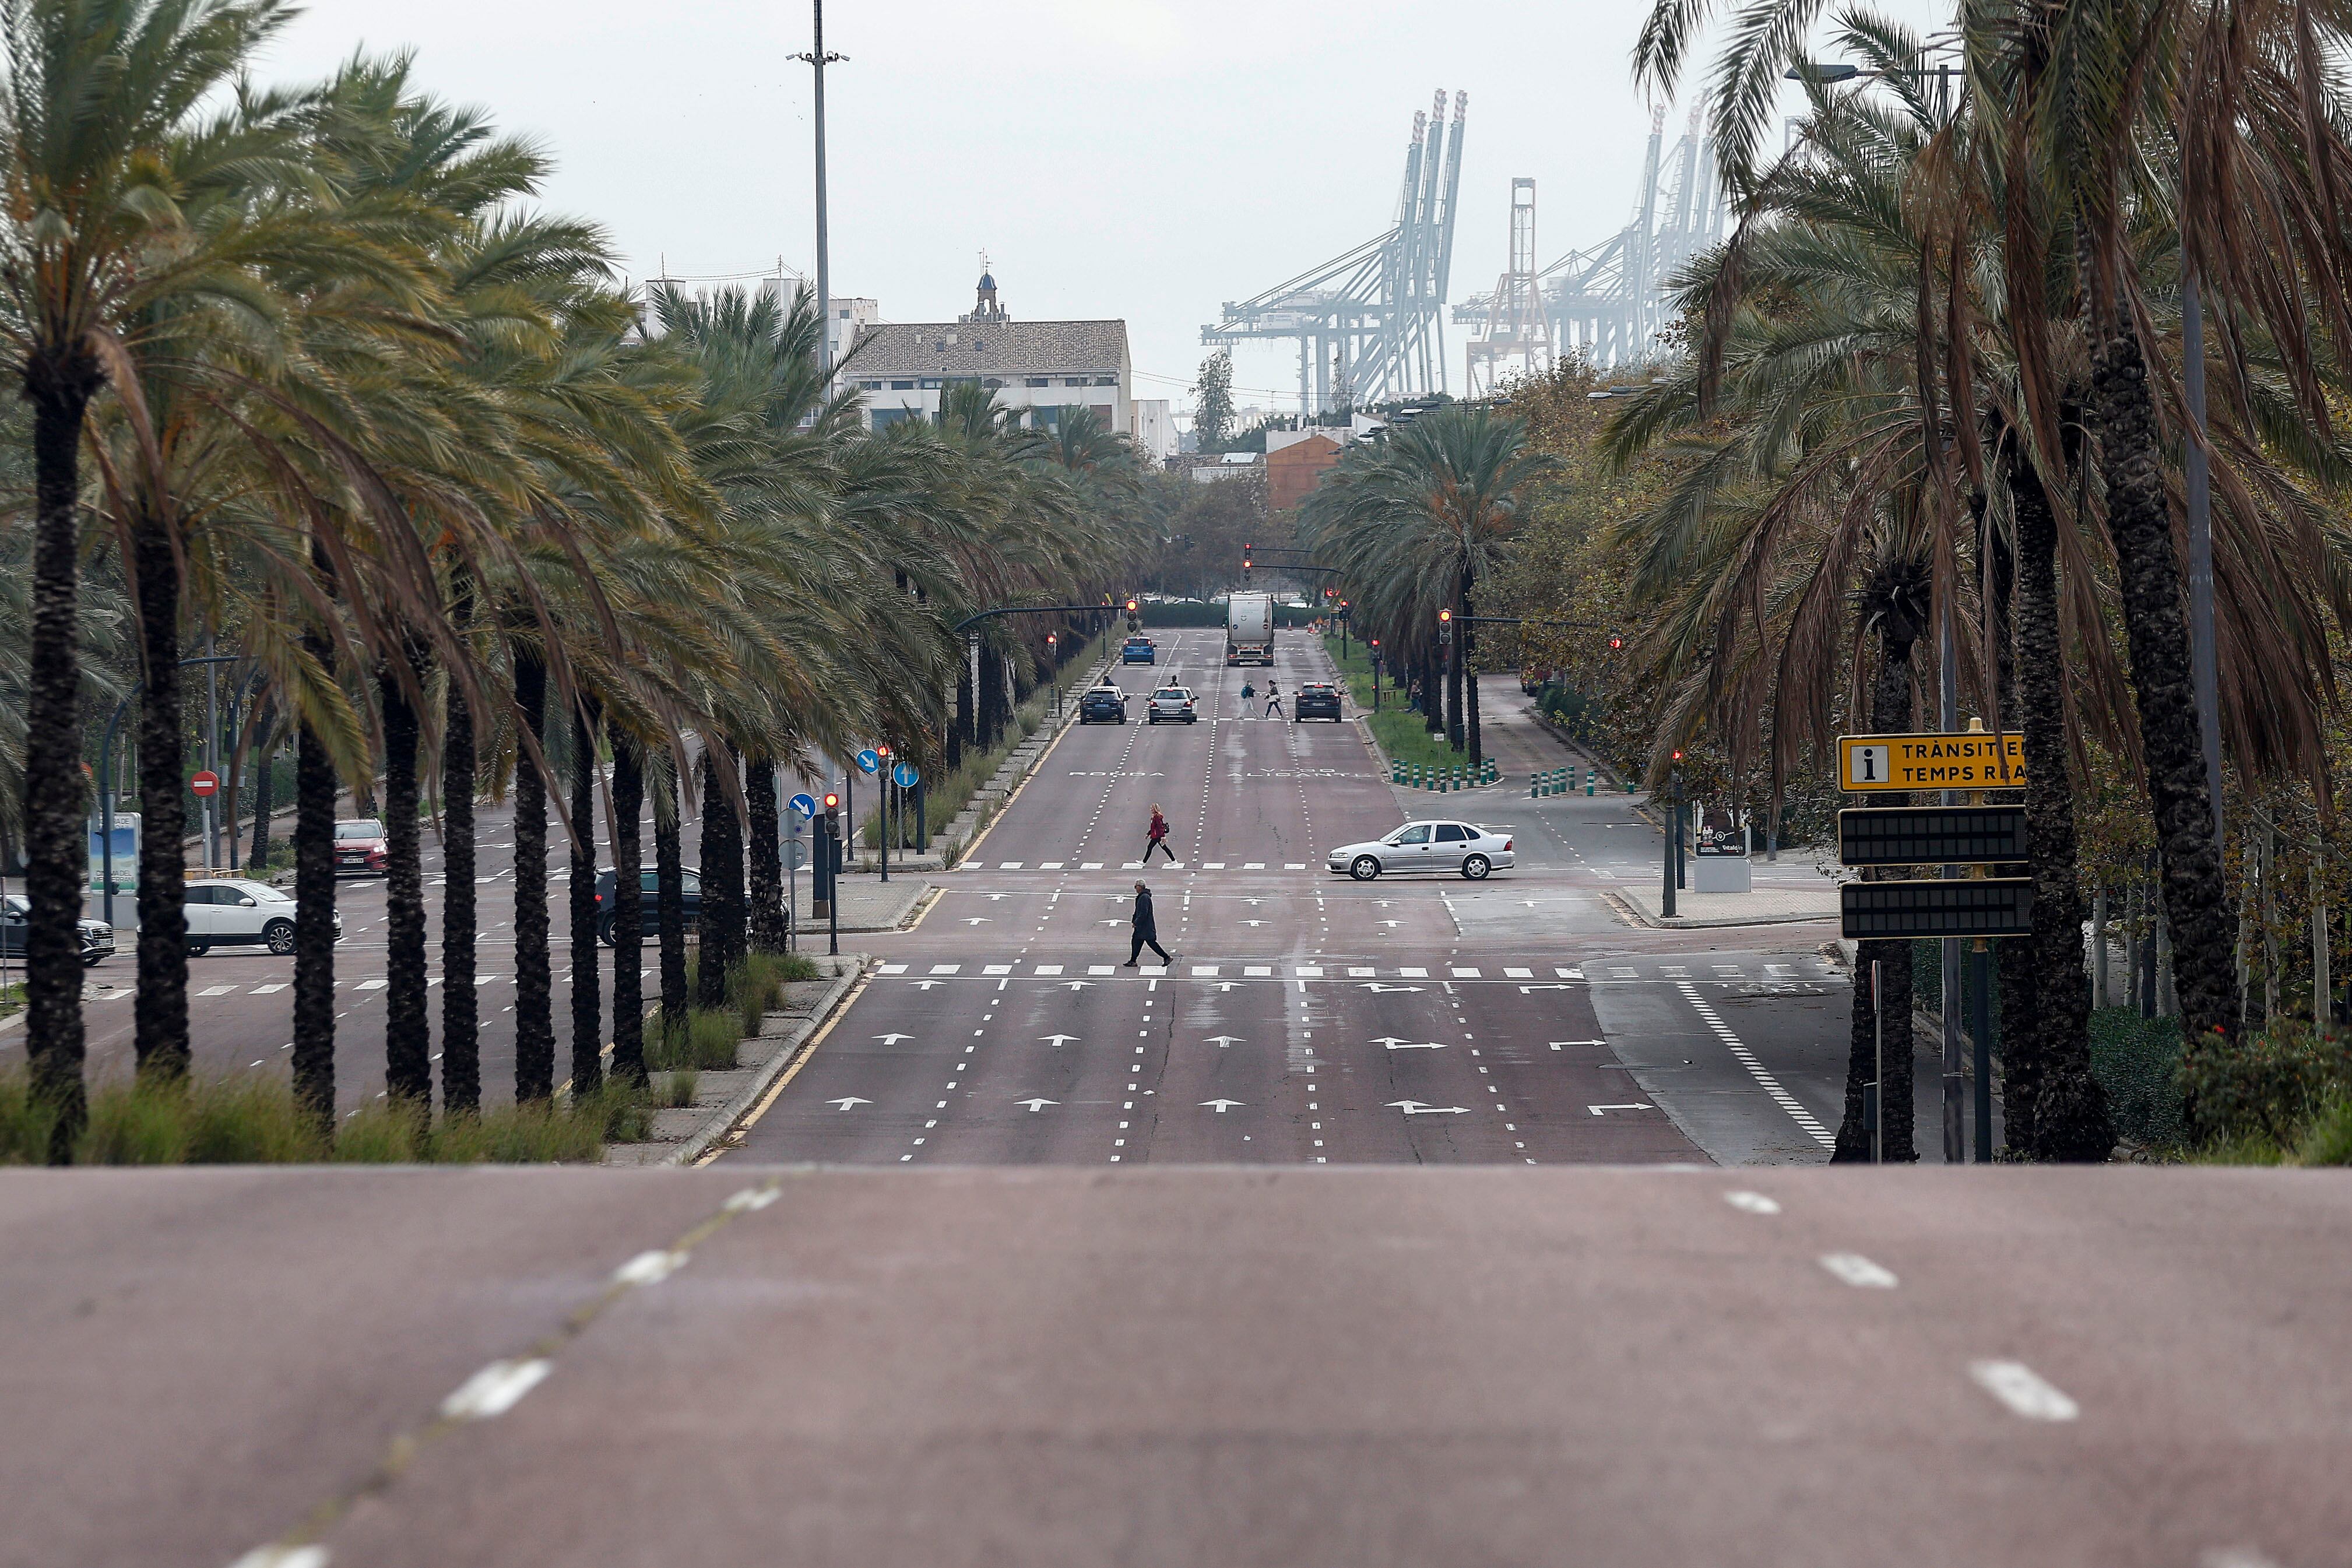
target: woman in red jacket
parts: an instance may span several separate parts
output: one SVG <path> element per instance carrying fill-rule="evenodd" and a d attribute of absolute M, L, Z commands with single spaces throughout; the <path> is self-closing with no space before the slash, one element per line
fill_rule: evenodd
<path fill-rule="evenodd" d="M 1155 804 L 1152 810 L 1149 830 L 1147 848 L 1142 863 L 1149 865 L 1150 853 L 1155 849 L 1165 853 L 1171 863 L 1174 863 L 1173 854 L 1166 841 L 1170 833 L 1169 826 L 1159 805 Z"/>

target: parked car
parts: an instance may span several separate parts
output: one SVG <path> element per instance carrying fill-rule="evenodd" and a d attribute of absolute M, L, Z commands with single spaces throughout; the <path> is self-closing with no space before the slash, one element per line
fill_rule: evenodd
<path fill-rule="evenodd" d="M 1150 698 L 1148 707 L 1148 722 L 1154 724 L 1164 721 L 1192 723 L 1197 721 L 1193 693 L 1188 689 L 1171 685 L 1156 689 Z"/>
<path fill-rule="evenodd" d="M 273 954 L 289 954 L 295 951 L 297 900 L 267 883 L 236 879 L 191 881 L 185 886 L 184 903 L 189 954 L 202 955 L 216 945 L 265 945 Z M 341 913 L 333 915 L 333 929 L 338 940 L 342 931 Z"/>
<path fill-rule="evenodd" d="M 338 820 L 334 833 L 337 874 L 352 873 L 388 874 L 388 847 L 384 826 L 378 818 Z"/>
<path fill-rule="evenodd" d="M 1123 724 L 1127 719 L 1126 696 L 1118 687 L 1106 685 L 1087 689 L 1082 693 L 1079 702 L 1078 721 L 1082 723 L 1105 722 Z"/>
<path fill-rule="evenodd" d="M 22 959 L 26 955 L 26 939 L 29 927 L 29 901 L 24 896 L 12 894 L 0 900 L 0 956 Z M 81 962 L 85 967 L 91 967 L 115 952 L 115 929 L 101 920 L 84 918 L 77 921 Z"/>
<path fill-rule="evenodd" d="M 1147 637 L 1129 637 L 1121 647 L 1121 664 L 1156 665 L 1156 644 Z"/>
<path fill-rule="evenodd" d="M 1339 693 L 1336 686 L 1329 683 L 1311 682 L 1301 685 L 1294 695 L 1294 722 L 1303 722 L 1311 718 L 1327 719 L 1335 722 L 1342 721 L 1342 707 Z"/>
<path fill-rule="evenodd" d="M 612 902 L 616 888 L 616 873 L 611 868 L 599 870 L 595 885 L 598 938 L 607 947 L 614 946 L 617 931 Z M 640 868 L 640 937 L 650 938 L 658 936 L 658 869 L 654 865 Z M 698 868 L 681 868 L 682 900 L 686 927 L 691 931 L 698 926 L 701 895 Z"/>
<path fill-rule="evenodd" d="M 1381 875 L 1420 871 L 1452 871 L 1470 879 L 1483 879 L 1492 868 L 1514 867 L 1513 839 L 1508 833 L 1457 821 L 1411 821 L 1382 839 L 1343 846 L 1329 852 L 1327 863 L 1329 873 L 1349 875 L 1359 880 L 1370 880 Z"/>

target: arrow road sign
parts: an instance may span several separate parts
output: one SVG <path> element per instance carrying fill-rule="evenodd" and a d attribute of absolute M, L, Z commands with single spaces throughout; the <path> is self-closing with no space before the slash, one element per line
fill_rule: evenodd
<path fill-rule="evenodd" d="M 879 755 L 874 749 L 868 748 L 860 751 L 856 755 L 856 762 L 860 770 L 869 774 L 876 773 L 880 764 Z"/>
<path fill-rule="evenodd" d="M 1559 1050 L 1566 1047 L 1599 1047 L 1605 1046 L 1607 1042 L 1602 1039 L 1588 1039 L 1584 1040 L 1552 1041 L 1548 1043 L 1552 1050 Z"/>
<path fill-rule="evenodd" d="M 1467 1112 L 1468 1107 L 1436 1107 L 1408 1100 L 1386 1103 L 1391 1107 L 1400 1109 L 1408 1116 L 1422 1114 L 1459 1114 Z"/>
<path fill-rule="evenodd" d="M 1588 1109 L 1593 1116 L 1600 1117 L 1610 1110 L 1643 1110 L 1655 1108 L 1646 1103 L 1634 1103 L 1617 1105 L 1589 1105 Z"/>
<path fill-rule="evenodd" d="M 967 917 L 959 923 L 976 925 L 982 923 L 991 923 L 991 917 Z"/>
<path fill-rule="evenodd" d="M 909 1035 L 893 1032 L 873 1037 L 887 1045 L 894 1045 L 900 1041 L 914 1037 Z"/>
<path fill-rule="evenodd" d="M 1229 1047 L 1233 1043 L 1244 1043 L 1240 1037 L 1226 1036 L 1208 1037 L 1203 1043 L 1217 1044 L 1221 1049 Z"/>
<path fill-rule="evenodd" d="M 1205 1107 L 1212 1108 L 1219 1114 L 1223 1114 L 1232 1107 L 1246 1104 L 1245 1102 L 1223 1098 L 1199 1103 Z"/>
<path fill-rule="evenodd" d="M 1395 1037 L 1383 1037 L 1373 1039 L 1367 1043 L 1381 1044 L 1391 1051 L 1401 1049 L 1432 1049 L 1445 1048 L 1445 1042 L 1410 1042 Z"/>
<path fill-rule="evenodd" d="M 1418 992 L 1422 987 L 1408 985 L 1389 985 L 1375 982 L 1364 982 L 1363 988 L 1376 994 L 1408 993 Z"/>
<path fill-rule="evenodd" d="M 809 794 L 803 792 L 793 795 L 788 803 L 789 806 L 804 820 L 813 820 L 817 811 L 816 802 Z"/>
<path fill-rule="evenodd" d="M 1040 1112 L 1045 1106 L 1057 1104 L 1061 1102 L 1039 1097 L 1016 1101 L 1013 1103 L 1027 1106 L 1032 1113 Z"/>
<path fill-rule="evenodd" d="M 838 1106 L 842 1111 L 846 1111 L 859 1104 L 874 1103 L 873 1101 L 854 1096 L 845 1096 L 825 1102 Z"/>
<path fill-rule="evenodd" d="M 892 778 L 900 787 L 910 788 L 917 784 L 920 777 L 919 770 L 911 763 L 900 763 L 893 769 Z"/>
<path fill-rule="evenodd" d="M 1542 983 L 1522 984 L 1517 988 L 1523 994 L 1538 991 L 1562 990 L 1573 988 L 1570 984 L 1559 982 Z"/>
<path fill-rule="evenodd" d="M 932 979 L 923 979 L 910 983 L 921 989 L 928 990 L 945 982 Z"/>
<path fill-rule="evenodd" d="M 1047 1037 L 1039 1037 L 1042 1043 L 1046 1043 L 1057 1049 L 1066 1043 L 1077 1042 L 1081 1037 L 1064 1034 L 1056 1034 Z"/>
<path fill-rule="evenodd" d="M 1059 985 L 1074 991 L 1086 988 L 1095 983 L 1079 979 L 1064 982 L 1055 983 Z"/>

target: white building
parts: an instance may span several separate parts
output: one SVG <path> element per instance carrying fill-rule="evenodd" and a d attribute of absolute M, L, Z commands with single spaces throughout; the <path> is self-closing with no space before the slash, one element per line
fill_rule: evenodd
<path fill-rule="evenodd" d="M 1124 321 L 1015 321 L 1002 309 L 992 276 L 982 273 L 973 311 L 952 323 L 875 323 L 862 328 L 839 372 L 843 381 L 861 392 L 867 424 L 878 428 L 908 417 L 935 416 L 949 384 L 976 381 L 992 391 L 1001 405 L 1021 412 L 1023 424 L 1055 426 L 1066 407 L 1087 407 L 1113 433 L 1137 432 L 1131 356 Z"/>
<path fill-rule="evenodd" d="M 828 335 L 832 363 L 838 364 L 861 331 L 879 322 L 878 300 L 868 298 L 834 298 L 829 303 L 830 319 Z"/>
<path fill-rule="evenodd" d="M 1150 462 L 1161 462 L 1177 452 L 1179 437 L 1171 399 L 1136 400 L 1133 404 L 1133 418 L 1129 432 L 1140 457 Z"/>

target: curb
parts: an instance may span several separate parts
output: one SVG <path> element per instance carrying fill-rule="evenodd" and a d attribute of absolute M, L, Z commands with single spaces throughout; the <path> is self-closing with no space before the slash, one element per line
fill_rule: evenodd
<path fill-rule="evenodd" d="M 808 1017 L 757 1070 L 747 1086 L 659 1163 L 665 1166 L 692 1165 L 727 1135 L 805 1050 L 808 1041 L 832 1019 L 847 993 L 864 974 L 871 956 L 859 953 L 838 955 L 847 961 Z"/>
<path fill-rule="evenodd" d="M 1632 923 L 1649 930 L 1696 930 L 1808 923 L 1834 917 L 1834 913 L 1765 915 L 1700 919 L 1689 917 L 1651 917 L 1613 889 L 1601 889 L 1601 897 Z"/>

